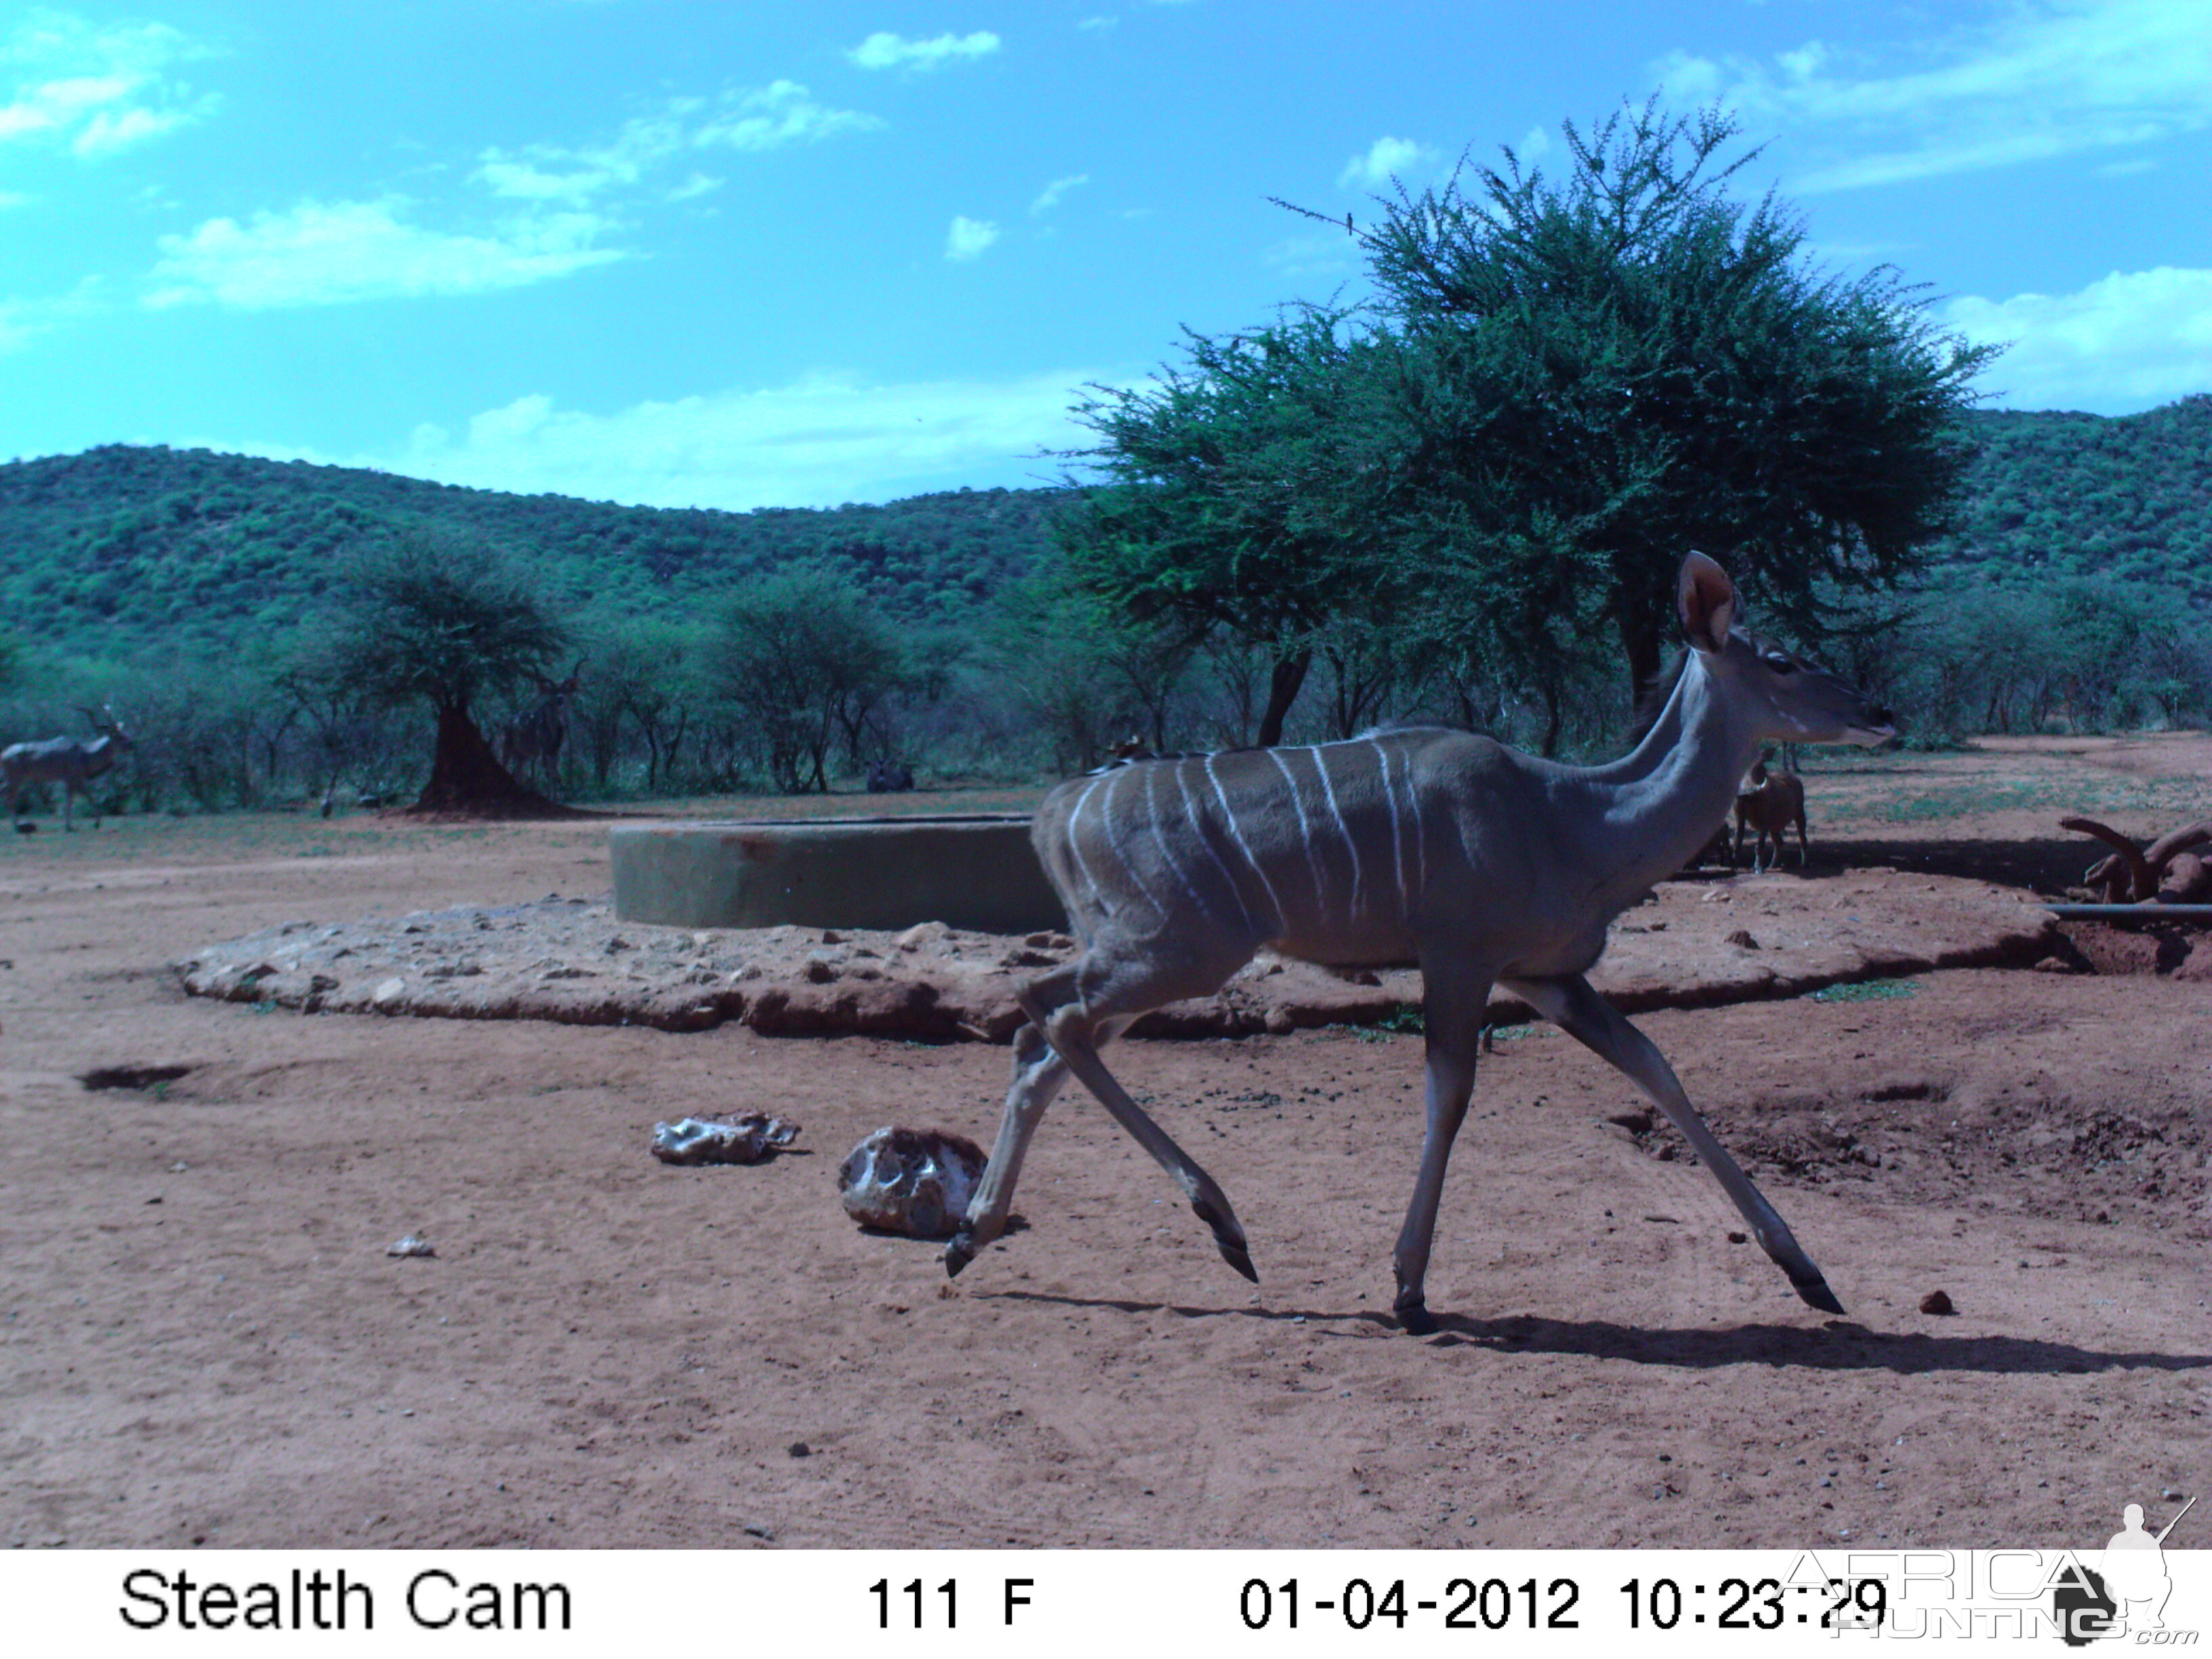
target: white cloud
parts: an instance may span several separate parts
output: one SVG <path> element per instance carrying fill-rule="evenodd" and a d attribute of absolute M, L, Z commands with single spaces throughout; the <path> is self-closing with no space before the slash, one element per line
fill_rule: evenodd
<path fill-rule="evenodd" d="M 606 193 L 636 189 L 655 173 L 703 148 L 723 147 L 756 152 L 883 127 L 880 118 L 860 112 L 834 109 L 817 102 L 805 86 L 779 80 L 764 88 L 730 92 L 715 103 L 696 97 L 671 98 L 658 112 L 628 120 L 611 141 L 579 147 L 534 143 L 513 151 L 492 148 L 483 152 L 472 179 L 503 198 L 536 203 L 562 203 L 576 209 Z M 660 190 L 663 200 L 679 201 L 717 187 L 720 180 L 694 170 L 686 182 Z"/>
<path fill-rule="evenodd" d="M 489 235 L 452 234 L 404 222 L 405 201 L 387 197 L 374 202 L 304 203 L 285 213 L 258 213 L 246 225 L 228 217 L 208 220 L 190 233 L 161 237 L 161 254 L 144 305 L 157 308 L 201 301 L 252 309 L 477 293 L 526 285 L 625 256 L 590 246 L 606 228 L 605 221 L 586 213 L 528 214 L 508 219 Z"/>
<path fill-rule="evenodd" d="M 1080 31 L 1099 32 L 1111 29 L 1118 26 L 1119 17 L 1112 15 L 1100 15 L 1085 17 L 1079 21 L 1076 26 Z"/>
<path fill-rule="evenodd" d="M 995 54 L 1002 46 L 1000 38 L 989 31 L 979 31 L 961 38 L 949 33 L 925 40 L 909 40 L 891 32 L 876 32 L 846 55 L 858 67 L 871 70 L 897 68 L 933 70 L 954 62 Z"/>
<path fill-rule="evenodd" d="M 784 386 L 647 402 L 605 416 L 562 409 L 545 395 L 528 396 L 473 416 L 462 434 L 424 425 L 398 455 L 355 458 L 349 463 L 479 488 L 667 507 L 825 506 L 875 500 L 984 479 L 1041 481 L 1053 474 L 1049 463 L 1024 459 L 1091 441 L 1091 434 L 1067 416 L 1084 386 L 1111 376 L 1068 371 L 1002 382 L 945 381 L 875 386 L 845 374 L 819 374 Z"/>
<path fill-rule="evenodd" d="M 501 196 L 536 202 L 562 201 L 575 206 L 607 190 L 636 185 L 649 171 L 684 151 L 686 139 L 678 109 L 630 120 L 607 144 L 575 148 L 538 144 L 511 154 L 497 149 L 483 151 L 473 178 Z"/>
<path fill-rule="evenodd" d="M 1515 149 L 1515 154 L 1524 168 L 1534 166 L 1554 148 L 1553 143 L 1547 129 L 1540 125 L 1530 129 Z"/>
<path fill-rule="evenodd" d="M 748 151 L 763 151 L 792 143 L 817 142 L 840 133 L 876 130 L 885 125 L 880 118 L 864 112 L 831 108 L 816 102 L 805 86 L 781 79 L 767 88 L 738 94 L 719 113 L 703 123 L 690 137 L 695 147 L 721 145 Z"/>
<path fill-rule="evenodd" d="M 1939 61 L 1908 73 L 1884 75 L 1816 41 L 1764 63 L 1735 57 L 1717 61 L 1677 51 L 1655 66 L 1656 77 L 1670 97 L 1686 101 L 1720 101 L 1762 125 L 1811 131 L 1827 137 L 1835 156 L 1792 184 L 1803 192 L 1848 188 L 1997 167 L 2090 150 L 2132 145 L 2212 125 L 2212 0 L 2057 0 L 2057 3 L 2004 7 L 1991 22 L 1953 33 L 1932 55 Z"/>
<path fill-rule="evenodd" d="M 2109 415 L 2135 411 L 2192 393 L 2212 391 L 2212 270 L 2161 267 L 2144 271 L 2112 274 L 2071 295 L 2021 294 L 2000 301 L 1973 295 L 1953 299 L 1938 311 L 1939 321 L 1978 343 L 2010 343 L 2010 349 L 1983 374 L 1984 386 L 2008 407 L 2081 409 Z"/>
<path fill-rule="evenodd" d="M 949 261 L 963 262 L 975 259 L 1000 238 L 1002 233 L 995 222 L 973 220 L 963 216 L 955 216 L 950 228 L 944 257 Z"/>
<path fill-rule="evenodd" d="M 721 187 L 726 180 L 695 171 L 684 184 L 668 188 L 663 198 L 670 202 L 685 201 L 707 194 Z"/>
<path fill-rule="evenodd" d="M 1263 264 L 1289 279 L 1298 280 L 1348 275 L 1356 268 L 1355 250 L 1349 231 L 1294 236 L 1273 244 L 1261 254 Z"/>
<path fill-rule="evenodd" d="M 85 278 L 72 293 L 59 297 L 42 299 L 0 299 L 0 354 L 20 349 L 70 319 L 95 309 L 97 278 Z"/>
<path fill-rule="evenodd" d="M 0 45 L 0 67 L 12 68 L 18 77 L 0 106 L 0 140 L 44 141 L 64 145 L 81 158 L 96 158 L 155 138 L 207 116 L 218 101 L 212 94 L 198 95 L 169 73 L 173 64 L 207 54 L 179 31 L 161 23 L 96 24 L 71 14 L 41 9 L 29 14 Z"/>
<path fill-rule="evenodd" d="M 1053 180 L 1030 205 L 1029 212 L 1033 216 L 1041 214 L 1056 206 L 1067 192 L 1089 183 L 1089 174 L 1066 176 Z"/>
<path fill-rule="evenodd" d="M 1437 152 L 1413 140 L 1385 136 L 1376 140 L 1366 151 L 1349 161 L 1337 179 L 1340 187 L 1363 186 L 1377 189 L 1389 183 L 1392 178 L 1409 172 L 1417 167 L 1434 165 L 1437 159 Z"/>

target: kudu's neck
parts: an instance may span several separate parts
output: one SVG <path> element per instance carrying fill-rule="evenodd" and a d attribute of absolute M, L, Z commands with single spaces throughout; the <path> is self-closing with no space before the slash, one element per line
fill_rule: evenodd
<path fill-rule="evenodd" d="M 1734 708 L 1700 655 L 1692 651 L 1656 721 L 1630 754 L 1587 775 L 1601 799 L 1604 842 L 1600 852 L 1600 888 L 1618 893 L 1624 906 L 1652 884 L 1684 866 L 1725 819 L 1746 769 L 1758 752 L 1759 738 Z"/>

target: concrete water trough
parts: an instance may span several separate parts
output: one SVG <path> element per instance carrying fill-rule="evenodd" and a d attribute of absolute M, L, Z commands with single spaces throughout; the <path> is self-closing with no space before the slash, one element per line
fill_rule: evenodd
<path fill-rule="evenodd" d="M 1065 915 L 1030 847 L 1027 815 L 993 814 L 782 821 L 681 822 L 617 826 L 610 830 L 615 909 L 619 919 L 643 923 L 717 928 L 757 928 L 790 925 L 895 930 L 932 920 L 961 930 L 1017 934 L 1065 927 Z"/>

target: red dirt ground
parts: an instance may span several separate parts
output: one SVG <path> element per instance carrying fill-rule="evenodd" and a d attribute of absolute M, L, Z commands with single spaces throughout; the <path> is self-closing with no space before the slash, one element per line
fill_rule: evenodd
<path fill-rule="evenodd" d="M 2119 1505 L 2203 1485 L 2212 1376 L 2206 1187 L 2212 1064 L 2202 935 L 2075 933 L 2081 969 L 1935 972 L 1899 994 L 1648 1013 L 1638 1018 L 1838 1289 L 1849 1320 L 1809 1310 L 1737 1231 L 1734 1210 L 1620 1079 L 1555 1032 L 1517 1036 L 1486 1061 L 1447 1195 L 1429 1292 L 1443 1331 L 1416 1340 L 1390 1325 L 1389 1255 L 1419 1141 L 1420 1039 L 1346 1031 L 1126 1045 L 1115 1066 L 1230 1191 L 1253 1238 L 1260 1289 L 1231 1273 L 1161 1172 L 1073 1090 L 1040 1133 L 1017 1206 L 1028 1221 L 948 1285 L 931 1245 L 858 1232 L 835 1200 L 836 1161 L 864 1133 L 893 1121 L 990 1138 L 1006 1080 L 1004 1048 L 297 1013 L 184 998 L 164 964 L 206 943 L 278 923 L 605 890 L 604 827 L 559 823 L 471 828 L 268 816 L 11 836 L 0 858 L 0 1541 L 33 1546 L 1501 1546 L 2086 1545 L 2109 1534 Z M 2212 811 L 2212 739 L 1994 742 L 1962 755 L 1814 763 L 1808 901 L 1844 865 L 1974 876 L 2054 895 L 2098 854 L 2054 821 L 2075 811 L 2147 834 Z M 797 1118 L 806 1150 L 755 1168 L 670 1169 L 647 1152 L 655 1121 L 728 1109 Z M 411 1231 L 435 1256 L 386 1256 Z M 1956 1314 L 1918 1311 L 1942 1288 Z"/>

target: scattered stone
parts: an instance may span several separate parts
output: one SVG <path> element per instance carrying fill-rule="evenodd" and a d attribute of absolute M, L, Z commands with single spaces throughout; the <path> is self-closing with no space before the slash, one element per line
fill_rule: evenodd
<path fill-rule="evenodd" d="M 841 1199 L 848 1213 L 864 1227 L 921 1238 L 945 1238 L 955 1231 L 982 1176 L 987 1159 L 979 1147 L 962 1136 L 886 1126 L 864 1139 L 842 1160 L 838 1177 Z"/>
<path fill-rule="evenodd" d="M 788 1455 L 793 1458 L 805 1458 L 811 1455 L 811 1449 L 806 1442 L 796 1441 L 790 1444 L 787 1449 Z"/>
<path fill-rule="evenodd" d="M 431 1258 L 436 1255 L 435 1247 L 419 1235 L 410 1233 L 403 1237 L 387 1247 L 386 1255 L 396 1258 L 412 1257 Z"/>
<path fill-rule="evenodd" d="M 1726 943 L 1754 951 L 1760 948 L 1755 938 L 1746 929 L 1740 928 L 1726 935 Z"/>
<path fill-rule="evenodd" d="M 1923 1314 L 1932 1316 L 1951 1316 L 1956 1312 L 1952 1300 L 1945 1291 L 1938 1289 L 1923 1297 L 1917 1306 Z"/>
<path fill-rule="evenodd" d="M 732 1121 L 712 1121 L 687 1117 L 675 1122 L 657 1122 L 652 1135 L 653 1155 L 667 1164 L 688 1166 L 723 1164 L 755 1164 L 794 1140 L 799 1133 L 799 1124 L 760 1114 L 749 1114 Z"/>
<path fill-rule="evenodd" d="M 495 907 L 473 905 L 349 922 L 343 929 L 271 929 L 204 948 L 173 965 L 188 994 L 313 1012 L 471 1019 L 532 1019 L 690 1031 L 739 1023 L 764 1036 L 862 1035 L 918 1042 L 1009 1041 L 1025 1022 L 1015 998 L 1019 985 L 1073 949 L 1064 934 L 976 935 L 932 920 L 898 932 L 838 928 L 839 943 L 823 945 L 822 928 L 726 929 L 710 939 L 718 953 L 702 969 L 702 932 L 621 921 L 605 901 L 574 898 Z M 2049 915 L 2007 890 L 1954 878 L 1902 894 L 1893 876 L 1858 870 L 1831 878 L 1837 910 L 1794 936 L 1786 920 L 1752 953 L 1726 939 L 1739 918 L 1705 902 L 1693 884 L 1669 882 L 1614 935 L 1592 981 L 1623 1013 L 1796 996 L 1823 986 L 1954 968 L 2025 965 L 2051 955 L 2057 932 Z M 1264 953 L 1215 995 L 1170 1005 L 1142 1018 L 1127 1034 L 1137 1038 L 1237 1038 L 1322 1027 L 1384 1025 L 1421 1000 L 1418 973 L 1409 965 L 1329 969 Z M 1535 1016 L 1501 993 L 1485 1012 L 1485 1023 L 1511 1025 Z M 2212 950 L 2200 950 L 2180 971 L 2212 974 Z"/>

